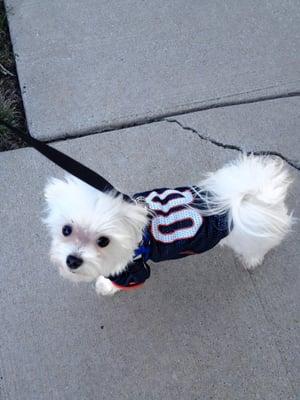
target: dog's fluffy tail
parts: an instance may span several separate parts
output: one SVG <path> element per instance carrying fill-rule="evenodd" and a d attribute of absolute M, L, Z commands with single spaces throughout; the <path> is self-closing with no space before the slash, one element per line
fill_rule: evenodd
<path fill-rule="evenodd" d="M 199 184 L 201 197 L 206 202 L 207 210 L 204 211 L 204 215 L 220 214 L 228 212 L 228 219 L 229 227 L 233 226 L 231 234 L 223 242 L 230 246 L 240 255 L 247 267 L 254 267 L 261 262 L 266 252 L 279 243 L 290 229 L 293 220 L 284 203 L 289 185 L 292 181 L 284 164 L 281 160 L 268 157 L 252 156 L 243 156 L 214 173 L 210 174 L 206 179 Z"/>

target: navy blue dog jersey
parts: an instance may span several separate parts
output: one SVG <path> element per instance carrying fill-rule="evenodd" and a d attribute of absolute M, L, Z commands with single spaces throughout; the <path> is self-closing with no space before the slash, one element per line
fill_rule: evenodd
<path fill-rule="evenodd" d="M 206 217 L 201 215 L 201 210 L 205 209 L 205 203 L 197 193 L 201 190 L 195 186 L 191 187 L 181 187 L 173 189 L 162 188 L 151 191 L 135 194 L 134 198 L 145 202 L 151 212 L 150 222 L 145 230 L 142 243 L 136 251 L 134 260 L 126 268 L 126 270 L 117 276 L 109 277 L 115 285 L 123 289 L 135 287 L 143 283 L 150 275 L 150 269 L 146 262 L 149 260 L 156 262 L 173 259 L 183 258 L 189 255 L 202 253 L 214 247 L 218 242 L 229 234 L 227 214 L 211 216 Z M 209 194 L 201 193 L 208 197 Z"/>

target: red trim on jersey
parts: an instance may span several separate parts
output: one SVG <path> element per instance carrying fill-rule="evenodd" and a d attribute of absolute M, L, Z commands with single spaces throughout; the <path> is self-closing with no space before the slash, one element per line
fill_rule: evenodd
<path fill-rule="evenodd" d="M 131 284 L 131 286 L 125 286 L 119 285 L 112 281 L 112 284 L 118 288 L 119 289 L 123 291 L 133 291 L 133 290 L 141 288 L 144 284 L 145 283 L 135 284 Z"/>
<path fill-rule="evenodd" d="M 179 254 L 186 255 L 195 255 L 200 253 L 195 253 L 197 252 L 186 250 L 188 251 L 183 251 Z"/>

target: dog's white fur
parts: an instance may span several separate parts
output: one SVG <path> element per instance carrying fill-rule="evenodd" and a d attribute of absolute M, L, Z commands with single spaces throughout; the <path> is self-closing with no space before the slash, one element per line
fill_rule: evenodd
<path fill-rule="evenodd" d="M 45 196 L 48 207 L 48 214 L 44 221 L 50 229 L 52 241 L 50 253 L 52 261 L 57 265 L 62 276 L 74 282 L 89 281 L 100 278 L 96 290 L 109 295 L 114 287 L 109 279 L 105 279 L 106 284 L 100 285 L 104 281 L 101 277 L 112 275 L 121 272 L 132 259 L 134 250 L 142 239 L 143 229 L 147 222 L 147 211 L 142 205 L 126 203 L 120 196 L 116 197 L 114 193 L 106 194 L 98 191 L 72 176 L 67 176 L 64 181 L 52 178 L 45 188 Z M 84 261 L 82 266 L 75 271 L 70 270 L 66 263 L 66 259 L 69 254 L 80 256 Z M 109 245 L 104 248 L 97 247 L 97 239 L 103 235 L 110 239 Z M 71 236 L 65 238 L 62 233 L 62 227 L 67 224 L 74 228 Z"/>
<path fill-rule="evenodd" d="M 142 238 L 143 230 L 148 222 L 148 211 L 143 204 L 131 204 L 112 193 L 102 193 L 73 177 L 67 176 L 64 181 L 52 178 L 45 188 L 45 195 L 48 208 L 45 220 L 52 236 L 51 259 L 58 265 L 61 275 L 75 282 L 96 280 L 96 292 L 106 295 L 114 294 L 118 290 L 107 277 L 121 272 L 132 259 L 134 252 Z M 284 237 L 290 230 L 293 218 L 288 212 L 284 202 L 291 179 L 282 161 L 268 157 L 243 156 L 212 174 L 198 184 L 201 189 L 199 195 L 204 196 L 205 191 L 212 193 L 213 197 L 203 198 L 207 203 L 207 210 L 201 210 L 201 215 L 212 215 L 229 212 L 229 226 L 233 223 L 232 232 L 219 243 L 233 248 L 247 269 L 254 268 L 262 262 L 266 253 L 281 242 Z M 83 263 L 78 269 L 72 271 L 67 267 L 66 259 L 69 254 L 81 256 Z M 110 238 L 109 246 L 102 248 L 97 247 L 97 239 L 100 235 Z M 73 227 L 73 233 L 67 237 L 62 236 L 62 227 L 67 224 Z"/>

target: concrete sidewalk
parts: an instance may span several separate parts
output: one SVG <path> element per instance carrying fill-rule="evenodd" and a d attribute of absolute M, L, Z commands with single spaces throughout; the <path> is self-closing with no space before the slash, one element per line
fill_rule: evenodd
<path fill-rule="evenodd" d="M 181 1 L 149 2 L 92 0 L 71 2 L 7 0 L 10 26 L 25 109 L 31 133 L 41 139 L 71 136 L 68 140 L 52 144 L 100 173 L 121 190 L 131 193 L 156 187 L 192 184 L 198 181 L 202 173 L 217 168 L 238 155 L 235 150 L 225 150 L 228 144 L 248 150 L 276 151 L 296 166 L 300 163 L 299 79 L 299 4 L 295 1 Z M 109 298 L 96 296 L 93 285 L 74 285 L 63 280 L 48 260 L 49 238 L 41 220 L 43 205 L 43 188 L 49 176 L 62 176 L 63 172 L 33 150 L 27 148 L 0 154 L 0 224 L 1 240 L 0 263 L 0 400 L 251 400 L 298 400 L 300 395 L 300 278 L 299 223 L 284 243 L 269 254 L 261 267 L 252 273 L 245 271 L 229 250 L 216 248 L 211 252 L 177 261 L 153 265 L 151 278 L 142 290 Z M 288 201 L 296 216 L 300 215 L 300 172 L 290 167 L 295 179 Z M 92 134 L 110 128 L 109 132 Z M 87 134 L 81 138 L 73 138 L 79 134 Z M 149 122 L 156 117 L 160 122 Z"/>
<path fill-rule="evenodd" d="M 50 399 L 221 399 L 294 399 L 299 390 L 299 224 L 293 235 L 267 257 L 263 266 L 251 274 L 243 270 L 229 250 L 221 249 L 176 262 L 168 262 L 153 266 L 152 277 L 143 290 L 110 298 L 97 298 L 92 285 L 75 286 L 62 280 L 48 260 L 48 237 L 41 223 L 43 185 L 50 175 L 61 176 L 62 172 L 30 148 L 0 154 L 0 163 L 6 167 L 0 171 L 1 199 L 2 206 L 0 219 L 2 248 L 0 263 L 3 267 L 0 280 L 1 304 L 1 384 L 3 399 Z M 208 168 L 215 169 L 233 157 L 233 152 L 219 149 L 177 126 L 165 122 L 67 141 L 56 146 L 91 166 L 108 178 L 120 189 L 131 193 L 155 186 L 176 185 L 196 182 L 200 173 Z M 298 216 L 300 211 L 299 175 L 289 200 Z M 147 158 L 145 148 L 152 149 Z"/>
<path fill-rule="evenodd" d="M 286 94 L 299 90 L 300 84 L 299 56 L 300 52 L 299 38 L 300 12 L 298 1 L 284 0 L 263 1 L 259 0 L 213 0 L 209 1 L 181 0 L 153 0 L 149 1 L 129 0 L 100 0 L 73 1 L 5 0 L 10 11 L 9 19 L 14 48 L 17 55 L 17 66 L 22 89 L 27 119 L 31 133 L 42 138 L 64 137 L 146 120 L 226 102 Z"/>

